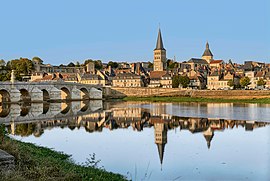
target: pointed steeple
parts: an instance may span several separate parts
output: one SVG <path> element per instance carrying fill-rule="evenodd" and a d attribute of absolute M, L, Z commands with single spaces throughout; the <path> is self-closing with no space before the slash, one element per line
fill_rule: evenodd
<path fill-rule="evenodd" d="M 155 50 L 165 50 L 164 46 L 163 45 L 162 37 L 160 27 L 159 29 L 158 36 Z"/>
<path fill-rule="evenodd" d="M 209 43 L 207 41 L 206 46 L 206 48 L 202 56 L 213 56 L 212 52 L 211 52 L 209 47 Z"/>
<path fill-rule="evenodd" d="M 165 149 L 165 143 L 161 144 L 157 144 L 159 155 L 161 166 L 163 162 L 164 151 Z"/>

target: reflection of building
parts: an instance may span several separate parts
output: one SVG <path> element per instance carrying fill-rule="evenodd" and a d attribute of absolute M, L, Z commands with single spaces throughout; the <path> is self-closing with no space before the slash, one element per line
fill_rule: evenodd
<path fill-rule="evenodd" d="M 37 115 L 38 118 L 29 120 L 29 115 L 36 115 L 32 113 L 34 106 L 32 105 L 29 112 L 28 108 L 21 108 L 27 113 L 23 116 L 27 118 L 23 121 L 19 121 L 10 119 L 12 112 L 6 117 L 0 117 L 0 122 L 4 119 L 11 120 L 4 123 L 8 126 L 8 132 L 15 135 L 26 136 L 33 135 L 37 137 L 41 136 L 44 132 L 56 127 L 68 129 L 71 131 L 77 129 L 83 129 L 89 133 L 96 132 L 100 132 L 104 129 L 114 130 L 117 129 L 133 128 L 134 131 L 142 131 L 148 128 L 154 128 L 155 143 L 157 146 L 160 162 L 162 165 L 165 152 L 165 147 L 167 143 L 167 131 L 178 128 L 189 131 L 193 134 L 198 134 L 203 135 L 206 141 L 208 149 L 210 149 L 212 139 L 213 139 L 215 131 L 223 131 L 226 129 L 235 129 L 239 127 L 251 132 L 253 129 L 270 125 L 270 123 L 250 121 L 241 121 L 218 119 L 196 118 L 190 118 L 174 116 L 167 114 L 170 110 L 168 104 L 152 104 L 150 107 L 151 112 L 139 107 L 129 107 L 125 105 L 121 108 L 116 106 L 106 110 L 101 111 L 101 109 L 89 112 L 86 110 L 91 110 L 93 106 L 87 104 L 82 102 L 81 104 L 81 108 L 78 112 L 81 114 L 75 114 L 72 104 L 50 103 L 48 113 Z M 68 114 L 69 116 L 63 118 L 64 114 Z M 11 109 L 8 106 L 7 109 L 14 110 L 14 107 Z M 15 105 L 20 106 L 14 103 L 11 107 Z M 3 105 L 3 112 L 5 105 Z M 50 116 L 49 118 L 45 115 Z M 20 113 L 20 107 L 19 108 L 18 107 Z"/>
<path fill-rule="evenodd" d="M 206 131 L 203 132 L 203 134 L 207 142 L 207 146 L 209 150 L 210 148 L 212 138 L 213 140 L 214 133 L 211 128 L 210 126 Z"/>
<path fill-rule="evenodd" d="M 163 163 L 163 159 L 165 148 L 165 146 L 167 142 L 167 129 L 168 131 L 167 121 L 169 122 L 170 120 L 165 120 L 160 117 L 151 117 L 150 120 L 151 124 L 154 124 L 155 136 L 155 142 L 157 146 L 160 160 L 161 165 Z"/>

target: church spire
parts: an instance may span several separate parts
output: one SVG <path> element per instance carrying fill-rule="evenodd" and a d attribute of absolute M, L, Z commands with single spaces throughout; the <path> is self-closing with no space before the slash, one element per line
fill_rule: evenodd
<path fill-rule="evenodd" d="M 212 52 L 210 50 L 208 41 L 207 40 L 206 47 L 206 48 L 203 54 L 203 56 L 213 56 Z"/>
<path fill-rule="evenodd" d="M 156 45 L 156 49 L 154 50 L 165 50 L 164 46 L 163 45 L 162 37 L 160 27 L 159 29 L 158 36 Z"/>
<path fill-rule="evenodd" d="M 165 148 L 165 143 L 161 143 L 163 144 L 157 144 L 159 156 L 161 165 L 162 165 L 163 161 L 164 152 Z"/>

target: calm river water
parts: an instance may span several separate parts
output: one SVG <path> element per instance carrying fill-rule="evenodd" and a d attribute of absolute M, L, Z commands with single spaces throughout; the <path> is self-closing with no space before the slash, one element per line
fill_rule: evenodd
<path fill-rule="evenodd" d="M 270 105 L 249 104 L 215 103 L 154 103 L 89 101 L 91 102 L 58 103 L 23 105 L 0 105 L 0 123 L 5 123 L 11 136 L 25 142 L 30 142 L 72 155 L 72 159 L 78 163 L 83 163 L 95 153 L 95 159 L 100 161 L 97 166 L 103 167 L 107 170 L 125 175 L 128 179 L 137 180 L 270 180 Z"/>

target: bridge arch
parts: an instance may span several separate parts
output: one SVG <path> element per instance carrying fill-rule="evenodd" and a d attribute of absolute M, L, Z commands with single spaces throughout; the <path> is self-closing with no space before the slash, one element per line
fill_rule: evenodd
<path fill-rule="evenodd" d="M 48 91 L 45 89 L 40 90 L 43 92 L 43 101 L 47 101 L 50 100 L 50 96 Z"/>
<path fill-rule="evenodd" d="M 71 107 L 71 103 L 69 102 L 67 103 L 61 103 L 61 107 L 63 108 L 61 111 L 62 114 L 66 114 L 70 111 Z"/>
<path fill-rule="evenodd" d="M 25 116 L 29 113 L 31 106 L 31 104 L 29 103 L 25 103 L 27 104 L 22 104 L 21 109 L 20 116 L 24 117 Z"/>
<path fill-rule="evenodd" d="M 42 114 L 46 114 L 49 110 L 49 103 L 43 103 L 43 110 Z"/>
<path fill-rule="evenodd" d="M 90 99 L 89 91 L 85 88 L 83 86 L 81 89 L 80 87 L 81 93 L 81 99 L 85 100 L 88 99 L 86 100 Z"/>
<path fill-rule="evenodd" d="M 62 87 L 61 90 L 61 99 L 64 100 L 70 100 L 71 98 L 71 93 L 69 89 L 65 87 Z"/>
<path fill-rule="evenodd" d="M 3 118 L 7 117 L 9 115 L 10 111 L 10 104 L 0 104 L 0 117 Z"/>
<path fill-rule="evenodd" d="M 87 101 L 82 101 L 82 104 L 85 104 L 81 107 L 80 111 L 82 112 L 86 112 L 88 110 L 89 106 L 89 100 Z"/>
<path fill-rule="evenodd" d="M 0 92 L 0 102 L 10 102 L 10 95 L 8 91 L 4 89 L 1 89 Z"/>
<path fill-rule="evenodd" d="M 25 89 L 21 89 L 19 90 L 21 94 L 20 100 L 24 101 L 28 101 L 26 102 L 31 101 L 31 97 L 29 91 Z"/>

